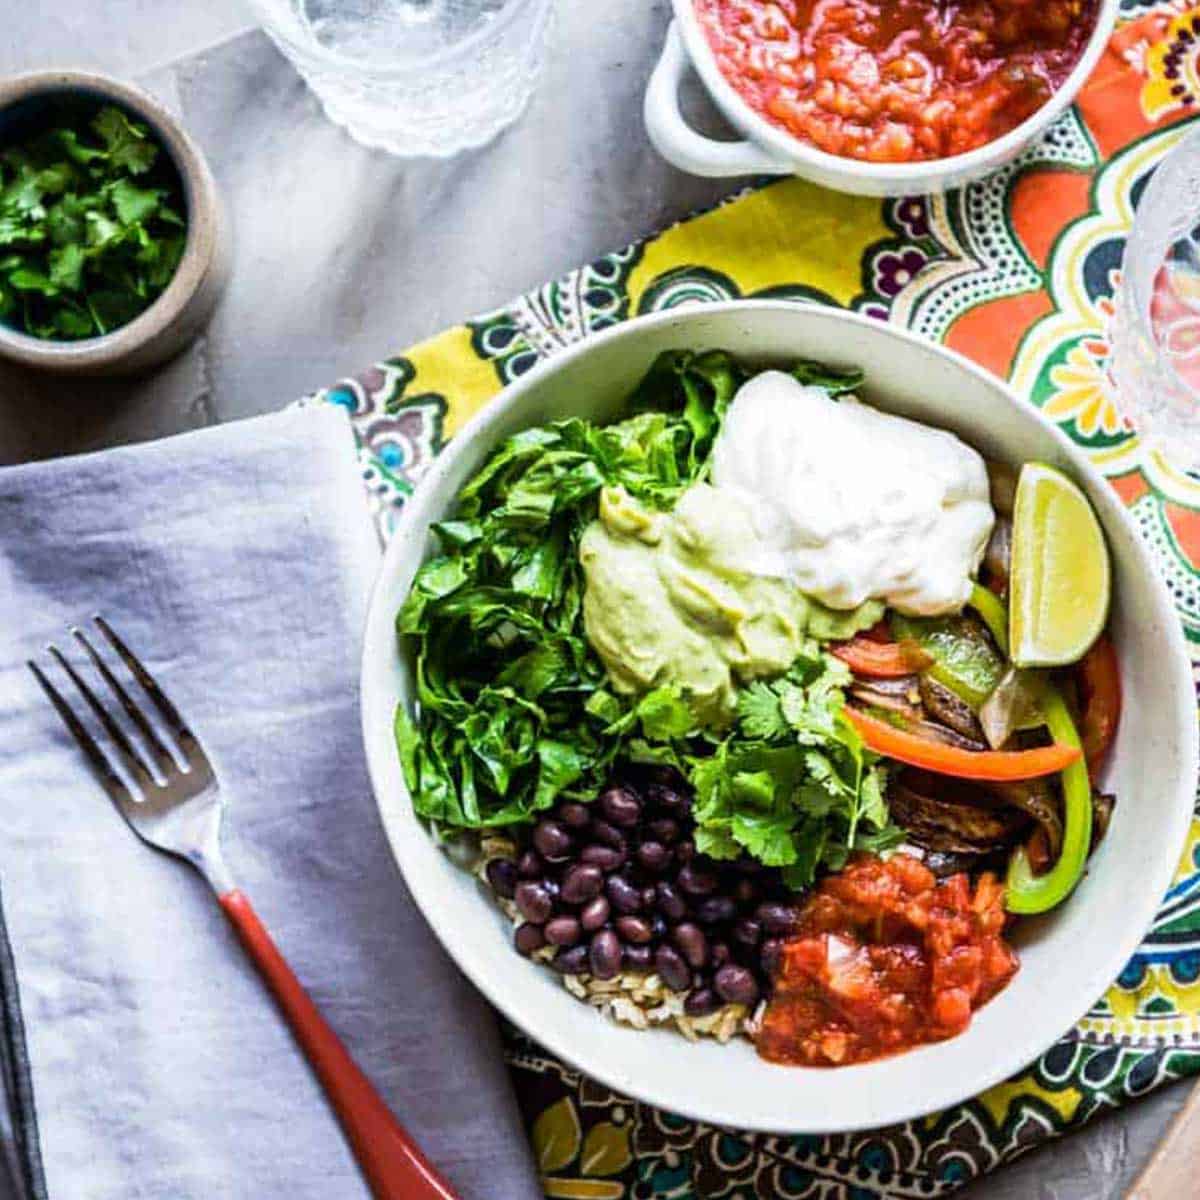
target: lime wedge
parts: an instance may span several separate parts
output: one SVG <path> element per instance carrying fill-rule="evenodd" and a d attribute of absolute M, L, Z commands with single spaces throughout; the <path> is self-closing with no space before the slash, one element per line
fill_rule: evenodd
<path fill-rule="evenodd" d="M 1052 667 L 1079 661 L 1100 634 L 1107 620 L 1110 597 L 1110 565 L 1108 551 L 1097 517 L 1083 492 L 1071 479 L 1051 466 L 1028 462 L 1020 472 L 1014 505 L 1009 623 L 1010 654 L 1013 662 L 1020 667 Z"/>

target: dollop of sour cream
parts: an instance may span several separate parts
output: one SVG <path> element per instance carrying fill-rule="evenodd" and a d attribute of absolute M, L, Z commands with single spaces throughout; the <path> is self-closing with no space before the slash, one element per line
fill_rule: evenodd
<path fill-rule="evenodd" d="M 939 615 L 964 607 L 994 523 L 983 457 L 950 433 L 878 411 L 848 396 L 836 401 L 820 388 L 802 385 L 784 372 L 767 371 L 743 384 L 728 410 L 714 449 L 712 479 L 717 488 L 735 492 L 751 513 L 760 544 L 758 570 L 785 578 L 831 608 L 850 609 L 873 597 L 910 615 Z"/>

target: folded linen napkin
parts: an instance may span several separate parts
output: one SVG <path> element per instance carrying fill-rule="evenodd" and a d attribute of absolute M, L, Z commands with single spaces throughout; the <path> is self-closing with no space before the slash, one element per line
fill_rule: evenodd
<path fill-rule="evenodd" d="M 378 551 L 343 414 L 310 408 L 191 434 L 158 443 L 0 472 L 0 879 L 8 946 L 0 938 L 0 1068 L 13 1104 L 11 1152 L 26 1196 L 54 1200 L 340 1200 L 368 1194 L 320 1089 L 206 886 L 186 865 L 142 847 L 119 818 L 23 665 L 51 639 L 70 652 L 66 628 L 102 611 L 146 662 L 205 743 L 226 793 L 225 846 L 230 867 L 316 1002 L 408 1129 L 468 1200 L 527 1200 L 540 1195 L 489 1011 L 441 951 L 410 899 L 390 857 L 371 797 L 358 731 L 357 666 L 360 632 Z"/>

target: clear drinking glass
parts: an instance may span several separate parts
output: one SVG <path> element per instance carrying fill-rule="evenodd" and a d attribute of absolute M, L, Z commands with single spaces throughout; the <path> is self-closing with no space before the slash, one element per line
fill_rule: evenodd
<path fill-rule="evenodd" d="M 1200 132 L 1193 132 L 1161 162 L 1143 192 L 1124 254 L 1121 285 L 1111 332 L 1112 368 L 1120 407 L 1154 448 L 1185 471 L 1200 472 Z"/>
<path fill-rule="evenodd" d="M 267 33 L 290 59 L 321 102 L 328 116 L 362 143 L 404 156 L 446 156 L 484 144 L 517 118 L 528 101 L 543 63 L 553 0 L 252 0 Z"/>

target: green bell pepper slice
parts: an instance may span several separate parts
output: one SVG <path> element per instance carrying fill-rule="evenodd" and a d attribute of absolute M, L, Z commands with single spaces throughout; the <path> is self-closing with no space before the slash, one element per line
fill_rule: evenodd
<path fill-rule="evenodd" d="M 974 583 L 968 606 L 975 610 L 987 627 L 1001 653 L 1007 658 L 1008 654 L 1008 614 L 1006 605 L 994 592 L 978 583 Z"/>
<path fill-rule="evenodd" d="M 934 662 L 925 671 L 933 678 L 951 690 L 976 711 L 1002 678 L 1006 664 L 976 623 L 960 616 L 929 618 L 908 617 L 894 612 L 890 614 L 891 631 L 897 640 L 912 640 L 930 655 Z"/>
<path fill-rule="evenodd" d="M 1029 915 L 1045 912 L 1057 906 L 1073 891 L 1084 873 L 1091 842 L 1093 821 L 1092 790 L 1085 759 L 1081 756 L 1061 772 L 1064 813 L 1064 832 L 1062 848 L 1057 861 L 1049 871 L 1039 876 L 1034 875 L 1024 847 L 1018 847 L 1011 856 L 1007 875 L 1006 906 L 1011 913 Z M 1040 701 L 1046 725 L 1054 741 L 1081 748 L 1080 738 L 1074 721 L 1060 692 L 1048 684 Z"/>

